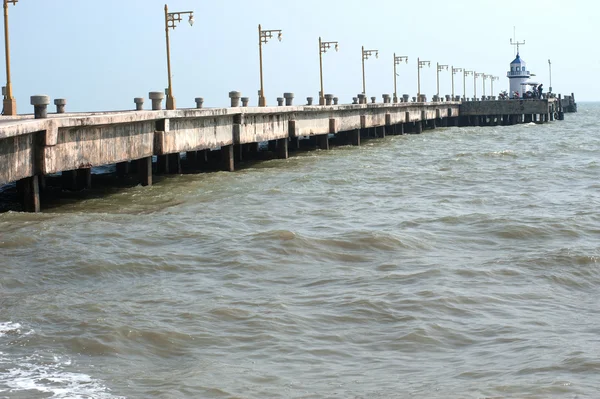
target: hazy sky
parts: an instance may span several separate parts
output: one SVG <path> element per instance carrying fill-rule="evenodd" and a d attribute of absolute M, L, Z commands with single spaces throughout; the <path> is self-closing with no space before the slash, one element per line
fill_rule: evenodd
<path fill-rule="evenodd" d="M 379 59 L 372 58 L 366 61 L 367 92 L 369 96 L 393 92 L 393 53 L 409 56 L 409 62 L 398 66 L 398 92 L 415 96 L 417 89 L 417 57 L 431 62 L 431 67 L 422 70 L 421 91 L 431 97 L 436 92 L 436 62 L 499 76 L 500 80 L 494 83 L 494 92 L 509 88 L 506 73 L 514 56 L 514 49 L 509 43 L 515 25 L 518 41 L 527 40 L 520 53 L 537 79 L 549 88 L 548 58 L 552 60 L 552 84 L 554 92 L 575 93 L 577 101 L 600 99 L 595 92 L 600 71 L 600 53 L 597 49 L 599 2 L 590 0 L 454 0 L 403 1 L 399 0 L 218 0 L 170 0 L 169 11 L 195 11 L 195 25 L 191 28 L 185 20 L 170 34 L 174 93 L 179 107 L 194 107 L 194 97 L 204 97 L 207 107 L 228 105 L 228 91 L 239 90 L 256 105 L 259 82 L 257 25 L 261 23 L 264 29 L 283 29 L 283 41 L 272 40 L 264 48 L 265 93 L 270 106 L 286 91 L 295 92 L 298 104 L 303 104 L 307 95 L 316 97 L 319 90 L 318 38 L 340 42 L 340 51 L 324 54 L 325 92 L 335 94 L 345 103 L 362 90 L 361 47 L 380 50 Z M 54 98 L 67 98 L 69 111 L 132 109 L 134 96 L 148 97 L 148 91 L 162 91 L 167 85 L 163 0 L 19 0 L 18 4 L 9 8 L 13 86 L 20 113 L 33 112 L 28 98 L 35 94 L 46 94 Z M 451 74 L 443 70 L 441 74 L 441 94 L 451 93 Z M 455 75 L 456 94 L 463 94 L 463 77 Z M 473 95 L 473 79 L 467 79 L 467 94 Z M 1 81 L 5 82 L 5 67 L 0 65 Z M 483 91 L 479 80 L 478 95 Z"/>

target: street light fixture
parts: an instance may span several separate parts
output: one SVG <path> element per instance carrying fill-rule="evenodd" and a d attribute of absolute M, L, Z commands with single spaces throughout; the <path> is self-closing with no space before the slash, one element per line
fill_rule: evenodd
<path fill-rule="evenodd" d="M 260 72 L 260 82 L 259 105 L 261 107 L 266 107 L 266 99 L 264 93 L 263 68 L 262 57 L 262 45 L 267 43 L 276 33 L 278 39 L 281 43 L 282 39 L 282 30 L 262 30 L 260 23 L 258 27 L 259 37 L 259 50 Z"/>
<path fill-rule="evenodd" d="M 362 48 L 362 67 L 363 85 L 363 89 L 362 94 L 366 95 L 366 91 L 365 70 L 365 60 L 367 60 L 370 56 L 375 55 L 376 58 L 378 58 L 378 50 L 365 50 L 363 45 Z"/>
<path fill-rule="evenodd" d="M 320 69 L 320 87 L 321 89 L 319 99 L 319 105 L 325 105 L 324 89 L 323 78 L 323 64 L 322 57 L 324 53 L 326 53 L 333 45 L 336 52 L 339 51 L 339 44 L 337 41 L 325 42 L 322 41 L 321 37 L 319 37 L 319 47 Z"/>
<path fill-rule="evenodd" d="M 491 96 L 494 96 L 493 83 L 495 81 L 499 80 L 499 77 L 495 76 L 490 76 L 491 86 Z"/>
<path fill-rule="evenodd" d="M 10 51 L 9 40 L 8 17 L 8 4 L 11 3 L 15 6 L 18 0 L 4 0 L 4 22 L 5 44 L 6 73 L 7 76 L 6 89 L 3 100 L 3 114 L 12 116 L 17 115 L 16 100 L 13 96 L 12 92 L 12 88 L 10 66 Z"/>
<path fill-rule="evenodd" d="M 479 77 L 483 77 L 484 75 L 484 73 L 478 73 L 474 71 L 473 73 L 474 79 L 474 97 L 475 101 L 477 100 L 476 87 L 477 78 Z"/>
<path fill-rule="evenodd" d="M 420 69 L 426 66 L 430 67 L 430 61 L 421 61 L 419 57 L 418 59 L 418 86 L 417 101 L 420 101 L 421 94 L 420 91 Z"/>
<path fill-rule="evenodd" d="M 193 11 L 175 12 L 168 12 L 168 7 L 165 3 L 164 11 L 165 9 L 165 20 L 166 42 L 167 56 L 168 78 L 168 82 L 166 106 L 167 110 L 172 110 L 176 109 L 176 103 L 172 89 L 172 79 L 170 57 L 170 40 L 169 29 L 175 29 L 178 23 L 182 21 L 182 15 L 188 15 L 188 21 L 191 27 L 194 23 Z"/>
<path fill-rule="evenodd" d="M 466 100 L 466 77 L 469 76 L 473 75 L 474 71 L 469 71 L 465 69 L 463 71 L 463 100 Z"/>
<path fill-rule="evenodd" d="M 436 94 L 439 98 L 439 72 L 443 70 L 448 70 L 448 65 L 440 65 L 438 62 L 437 65 L 437 73 L 436 71 L 437 79 L 437 92 Z"/>
<path fill-rule="evenodd" d="M 393 96 L 394 100 L 392 101 L 396 102 L 398 101 L 397 90 L 397 77 L 398 75 L 396 71 L 396 66 L 400 64 L 402 62 L 408 63 L 408 57 L 406 56 L 397 56 L 394 52 L 394 94 Z"/>
<path fill-rule="evenodd" d="M 455 74 L 459 72 L 463 72 L 463 68 L 456 68 L 452 66 L 451 68 L 452 84 L 452 101 L 454 101 L 455 95 L 454 76 Z"/>

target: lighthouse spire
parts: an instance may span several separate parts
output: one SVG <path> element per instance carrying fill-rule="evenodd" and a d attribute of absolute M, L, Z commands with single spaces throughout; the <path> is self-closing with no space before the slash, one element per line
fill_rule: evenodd
<path fill-rule="evenodd" d="M 514 46 L 516 46 L 516 54 L 519 55 L 519 46 L 521 45 L 525 45 L 525 40 L 524 40 L 521 42 L 517 41 L 516 38 L 516 29 L 513 25 L 513 33 L 514 41 L 512 37 L 510 40 L 510 44 Z"/>

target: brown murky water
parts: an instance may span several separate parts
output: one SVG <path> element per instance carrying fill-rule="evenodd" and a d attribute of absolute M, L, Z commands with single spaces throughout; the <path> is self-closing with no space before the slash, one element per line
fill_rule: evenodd
<path fill-rule="evenodd" d="M 566 122 L 491 128 L 451 128 L 366 142 L 361 148 L 343 147 L 260 163 L 238 172 L 185 175 L 165 178 L 152 188 L 132 187 L 63 203 L 42 214 L 0 213 L 0 398 L 580 398 L 597 396 L 600 386 L 600 215 L 599 104 L 580 104 L 580 113 L 567 115 Z"/>

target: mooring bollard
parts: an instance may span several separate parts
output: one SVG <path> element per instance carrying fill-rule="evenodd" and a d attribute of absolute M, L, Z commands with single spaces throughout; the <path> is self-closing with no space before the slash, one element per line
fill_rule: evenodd
<path fill-rule="evenodd" d="M 288 92 L 286 93 L 284 93 L 283 96 L 285 100 L 285 105 L 288 106 L 292 106 L 293 104 L 294 97 L 294 93 Z"/>
<path fill-rule="evenodd" d="M 366 104 L 367 101 L 366 96 L 365 94 L 358 94 L 359 104 Z"/>
<path fill-rule="evenodd" d="M 352 104 L 354 105 L 359 104 L 358 99 L 358 97 L 353 97 L 352 99 L 353 103 Z"/>
<path fill-rule="evenodd" d="M 432 100 L 433 102 L 437 102 L 439 101 L 439 97 L 436 93 L 436 95 L 433 95 Z"/>
<path fill-rule="evenodd" d="M 249 97 L 241 97 L 242 107 L 247 107 L 249 102 Z"/>
<path fill-rule="evenodd" d="M 54 103 L 56 107 L 56 113 L 59 114 L 65 113 L 65 111 L 66 99 L 56 99 L 55 98 Z"/>
<path fill-rule="evenodd" d="M 409 94 L 403 94 L 402 99 L 403 97 L 403 102 L 407 102 L 405 103 L 409 102 L 409 96 L 410 98 Z"/>
<path fill-rule="evenodd" d="M 445 95 L 446 101 L 449 102 L 453 99 L 452 98 L 451 95 Z"/>
<path fill-rule="evenodd" d="M 412 97 L 412 102 L 416 102 L 417 98 L 418 97 Z"/>
<path fill-rule="evenodd" d="M 162 110 L 162 102 L 165 96 L 165 92 L 149 92 L 149 97 L 152 101 L 152 110 Z"/>
<path fill-rule="evenodd" d="M 338 105 L 339 101 L 339 98 L 337 97 L 333 97 L 333 105 Z"/>
<path fill-rule="evenodd" d="M 204 100 L 202 97 L 197 97 L 196 99 L 195 97 L 196 108 L 199 109 L 203 108 L 203 104 Z"/>
<path fill-rule="evenodd" d="M 240 103 L 241 93 L 237 91 L 233 91 L 229 92 L 229 97 L 231 101 L 231 107 L 239 107 L 240 105 Z"/>
<path fill-rule="evenodd" d="M 461 101 L 461 97 L 458 95 L 456 95 L 454 99 L 454 101 Z"/>
<path fill-rule="evenodd" d="M 326 94 L 324 95 L 325 101 L 325 105 L 329 105 L 328 106 L 332 105 L 334 95 L 332 94 Z"/>
<path fill-rule="evenodd" d="M 307 105 L 313 105 L 313 97 L 307 97 Z"/>
<path fill-rule="evenodd" d="M 284 104 L 284 98 L 280 97 L 278 97 L 277 100 L 278 106 L 283 106 Z"/>
<path fill-rule="evenodd" d="M 140 111 L 143 110 L 144 98 L 139 97 L 135 97 L 137 98 L 134 98 L 134 102 L 136 106 L 136 111 Z"/>
<path fill-rule="evenodd" d="M 389 94 L 383 94 L 382 96 L 383 100 L 383 103 L 389 103 L 391 102 L 391 98 Z"/>
<path fill-rule="evenodd" d="M 376 99 L 378 98 L 375 97 L 371 97 L 371 103 L 374 104 L 376 103 Z"/>
<path fill-rule="evenodd" d="M 40 119 L 47 118 L 47 107 L 50 102 L 49 96 L 45 95 L 35 95 L 30 97 L 31 105 L 34 105 L 34 115 L 35 119 Z"/>

